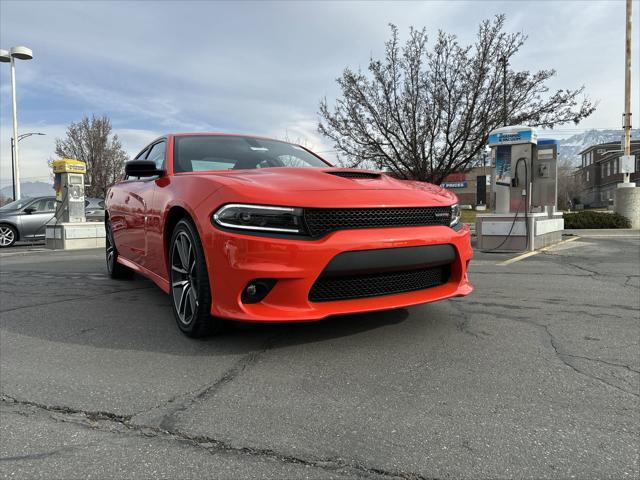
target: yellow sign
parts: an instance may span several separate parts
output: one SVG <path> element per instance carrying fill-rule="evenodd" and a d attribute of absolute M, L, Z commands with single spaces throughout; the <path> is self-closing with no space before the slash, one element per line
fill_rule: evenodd
<path fill-rule="evenodd" d="M 86 164 L 81 161 L 73 159 L 61 159 L 53 161 L 53 173 L 75 173 L 82 174 L 86 173 Z"/>

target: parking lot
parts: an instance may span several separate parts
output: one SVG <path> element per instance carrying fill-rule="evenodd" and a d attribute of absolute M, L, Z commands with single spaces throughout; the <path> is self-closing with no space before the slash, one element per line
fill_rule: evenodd
<path fill-rule="evenodd" d="M 201 340 L 187 339 L 176 328 L 167 297 L 148 280 L 112 281 L 104 274 L 103 251 L 51 252 L 23 247 L 0 253 L 1 325 L 0 477 L 9 478 L 100 478 L 118 476 L 129 478 L 486 478 L 637 478 L 639 474 L 640 318 L 640 236 L 579 238 L 517 262 L 503 264 L 515 255 L 477 253 L 470 272 L 477 291 L 467 297 L 402 310 L 328 319 L 319 323 L 288 325 L 243 325 L 222 336 Z"/>

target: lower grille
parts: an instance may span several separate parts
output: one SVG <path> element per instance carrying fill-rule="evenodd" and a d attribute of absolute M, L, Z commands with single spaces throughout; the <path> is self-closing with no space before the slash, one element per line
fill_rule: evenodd
<path fill-rule="evenodd" d="M 321 302 L 363 298 L 404 293 L 421 290 L 445 284 L 449 280 L 450 272 L 450 265 L 441 266 L 414 270 L 389 272 L 352 276 L 319 278 L 312 287 L 309 294 L 309 300 L 313 302 Z"/>

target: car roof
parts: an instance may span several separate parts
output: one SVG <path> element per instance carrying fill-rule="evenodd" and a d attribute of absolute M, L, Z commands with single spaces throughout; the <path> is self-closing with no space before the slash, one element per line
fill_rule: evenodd
<path fill-rule="evenodd" d="M 250 134 L 234 133 L 210 132 L 182 132 L 178 133 L 173 133 L 167 134 L 175 137 L 192 136 L 219 136 L 240 137 L 253 138 L 257 139 L 268 140 L 291 144 L 295 144 L 297 143 L 284 140 L 263 136 Z"/>

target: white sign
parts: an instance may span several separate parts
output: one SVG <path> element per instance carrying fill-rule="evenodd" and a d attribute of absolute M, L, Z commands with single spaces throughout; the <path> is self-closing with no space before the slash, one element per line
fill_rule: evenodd
<path fill-rule="evenodd" d="M 625 155 L 620 157 L 620 173 L 626 174 L 635 173 L 635 155 Z"/>

